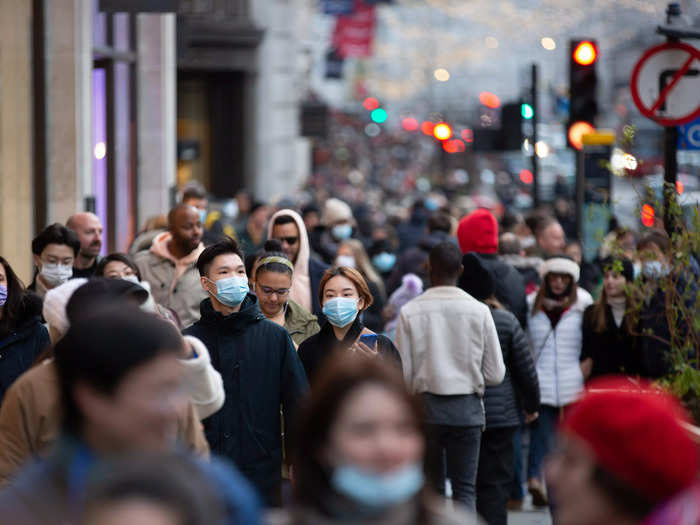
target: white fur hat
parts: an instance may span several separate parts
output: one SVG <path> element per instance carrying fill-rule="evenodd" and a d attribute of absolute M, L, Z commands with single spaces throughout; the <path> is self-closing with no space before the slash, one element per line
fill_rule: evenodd
<path fill-rule="evenodd" d="M 77 289 L 88 281 L 86 278 L 76 278 L 68 281 L 55 288 L 48 291 L 44 299 L 42 312 L 45 320 L 51 326 L 58 330 L 62 335 L 67 332 L 70 325 L 66 313 L 66 306 L 72 295 Z"/>
<path fill-rule="evenodd" d="M 574 283 L 578 283 L 580 276 L 580 267 L 574 260 L 564 255 L 557 255 L 545 259 L 539 269 L 540 275 L 543 279 L 548 273 L 553 273 L 566 274 L 571 276 Z"/>
<path fill-rule="evenodd" d="M 322 221 L 324 225 L 329 226 L 342 221 L 349 221 L 350 223 L 354 223 L 354 219 L 352 210 L 346 202 L 336 198 L 329 198 L 325 204 L 322 216 Z"/>

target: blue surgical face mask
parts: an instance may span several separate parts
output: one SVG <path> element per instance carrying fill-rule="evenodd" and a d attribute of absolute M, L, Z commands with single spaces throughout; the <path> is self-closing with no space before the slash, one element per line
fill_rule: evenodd
<path fill-rule="evenodd" d="M 207 211 L 206 209 L 204 210 L 199 210 L 200 221 L 204 227 L 204 223 L 205 225 L 207 215 Z"/>
<path fill-rule="evenodd" d="M 7 292 L 7 287 L 4 285 L 0 285 L 0 307 L 4 305 L 6 303 L 8 291 Z"/>
<path fill-rule="evenodd" d="M 383 475 L 369 472 L 352 466 L 344 466 L 336 468 L 333 473 L 331 480 L 332 485 L 337 492 L 365 506 L 380 508 L 400 504 L 407 501 L 418 493 L 424 482 L 423 472 L 418 464 L 411 464 L 400 468 L 391 473 Z"/>
<path fill-rule="evenodd" d="M 648 261 L 643 264 L 643 272 L 646 277 L 656 279 L 666 277 L 670 272 L 670 267 L 666 264 L 660 261 Z"/>
<path fill-rule="evenodd" d="M 642 272 L 642 267 L 641 263 L 637 262 L 636 262 L 634 263 L 633 264 L 633 274 L 635 280 Z"/>
<path fill-rule="evenodd" d="M 334 238 L 340 241 L 348 239 L 352 234 L 352 226 L 349 224 L 342 224 L 331 227 L 331 232 Z"/>
<path fill-rule="evenodd" d="M 323 306 L 323 313 L 331 324 L 340 328 L 347 326 L 354 321 L 358 313 L 358 299 L 347 297 L 338 297 L 327 300 Z"/>
<path fill-rule="evenodd" d="M 432 199 L 426 199 L 425 202 L 425 206 L 428 211 L 435 211 L 439 209 L 439 205 L 438 202 Z"/>
<path fill-rule="evenodd" d="M 242 303 L 249 291 L 248 279 L 244 276 L 235 276 L 227 278 L 221 279 L 217 281 L 209 281 L 216 285 L 217 290 L 216 299 L 223 304 L 230 307 L 235 307 Z"/>
<path fill-rule="evenodd" d="M 373 265 L 382 273 L 385 273 L 391 270 L 394 266 L 396 262 L 396 255 L 391 253 L 385 252 L 381 252 L 373 257 L 372 260 Z"/>

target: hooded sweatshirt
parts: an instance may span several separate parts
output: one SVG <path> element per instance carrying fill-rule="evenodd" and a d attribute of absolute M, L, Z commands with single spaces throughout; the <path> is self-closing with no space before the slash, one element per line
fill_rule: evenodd
<path fill-rule="evenodd" d="M 299 232 L 299 250 L 294 266 L 294 272 L 289 297 L 308 311 L 313 311 L 313 303 L 311 282 L 309 271 L 310 248 L 307 230 L 303 221 L 300 215 L 294 211 L 289 209 L 283 209 L 274 214 L 269 222 L 267 234 L 268 239 L 272 239 L 272 231 L 276 218 L 283 216 L 289 216 L 293 218 Z"/>

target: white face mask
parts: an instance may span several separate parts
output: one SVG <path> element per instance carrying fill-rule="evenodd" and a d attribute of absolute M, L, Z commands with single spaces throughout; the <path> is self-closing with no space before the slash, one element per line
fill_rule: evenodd
<path fill-rule="evenodd" d="M 141 283 L 138 278 L 135 274 L 131 274 L 133 275 L 127 275 L 121 278 L 124 280 L 140 285 Z"/>
<path fill-rule="evenodd" d="M 356 263 L 354 257 L 349 255 L 340 255 L 336 257 L 335 263 L 337 267 L 343 266 L 345 267 L 356 268 Z"/>
<path fill-rule="evenodd" d="M 40 273 L 46 283 L 55 287 L 64 283 L 72 277 L 73 273 L 73 268 L 69 265 L 64 265 L 57 263 L 42 263 L 42 267 Z"/>

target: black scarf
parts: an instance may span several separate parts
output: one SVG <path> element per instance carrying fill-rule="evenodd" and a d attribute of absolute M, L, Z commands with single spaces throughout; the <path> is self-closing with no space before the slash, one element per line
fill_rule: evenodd
<path fill-rule="evenodd" d="M 342 341 L 337 339 L 331 323 L 326 320 L 319 333 L 319 342 L 320 348 L 335 351 L 348 349 L 355 342 L 362 332 L 364 328 L 364 325 L 360 319 L 359 312 Z"/>

